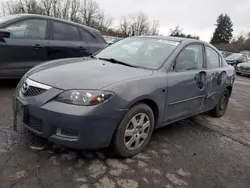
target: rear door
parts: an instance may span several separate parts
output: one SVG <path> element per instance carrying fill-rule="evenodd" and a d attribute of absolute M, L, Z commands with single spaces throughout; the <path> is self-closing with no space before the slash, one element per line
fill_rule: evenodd
<path fill-rule="evenodd" d="M 224 89 L 226 83 L 226 79 L 227 77 L 225 67 L 223 67 L 223 60 L 220 54 L 214 49 L 208 46 L 205 46 L 206 60 L 206 72 L 207 76 L 206 89 L 206 97 L 204 101 L 204 104 L 202 108 L 202 111 L 206 111 L 211 109 L 215 107 L 215 106 L 218 102 Z"/>
<path fill-rule="evenodd" d="M 86 42 L 82 41 L 79 29 L 76 26 L 62 22 L 55 21 L 51 21 L 50 41 L 49 44 L 49 60 L 65 58 L 80 57 L 87 56 L 91 53 L 89 53 L 89 48 Z"/>
<path fill-rule="evenodd" d="M 43 19 L 26 19 L 7 25 L 2 28 L 7 29 L 11 32 L 10 38 L 6 38 L 0 41 L 0 48 L 1 52 L 0 57 L 0 69 L 3 77 L 4 72 L 8 73 L 7 77 L 11 76 L 15 77 L 15 76 L 19 77 L 32 67 L 47 60 L 48 60 L 48 42 L 47 38 L 48 28 L 48 21 Z"/>
<path fill-rule="evenodd" d="M 167 73 L 168 89 L 167 101 L 164 119 L 164 123 L 170 122 L 185 118 L 199 113 L 203 101 L 205 96 L 205 91 L 206 73 L 204 70 L 204 48 L 202 44 L 198 43 L 194 43 L 187 46 L 180 52 L 175 61 L 171 72 Z"/>

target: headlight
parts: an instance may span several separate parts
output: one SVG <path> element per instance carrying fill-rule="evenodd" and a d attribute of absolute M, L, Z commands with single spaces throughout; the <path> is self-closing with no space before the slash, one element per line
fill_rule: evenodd
<path fill-rule="evenodd" d="M 66 91 L 59 95 L 55 100 L 61 102 L 70 104 L 86 106 L 95 105 L 103 102 L 108 99 L 114 94 L 113 92 L 105 91 L 98 91 L 80 90 L 68 90 L 70 91 Z"/>

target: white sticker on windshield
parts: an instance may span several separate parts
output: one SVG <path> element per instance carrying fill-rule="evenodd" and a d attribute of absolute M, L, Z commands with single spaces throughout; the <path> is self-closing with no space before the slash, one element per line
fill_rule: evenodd
<path fill-rule="evenodd" d="M 166 40 L 161 39 L 157 41 L 161 43 L 169 44 L 177 46 L 179 43 L 180 42 L 178 42 L 167 40 Z"/>

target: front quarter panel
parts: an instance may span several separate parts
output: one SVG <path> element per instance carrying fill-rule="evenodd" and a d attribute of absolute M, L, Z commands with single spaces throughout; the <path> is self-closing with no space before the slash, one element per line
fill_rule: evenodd
<path fill-rule="evenodd" d="M 110 100 L 116 109 L 123 110 L 127 110 L 137 103 L 144 100 L 151 100 L 157 105 L 159 114 L 158 118 L 158 122 L 156 122 L 156 127 L 159 126 L 162 121 L 166 101 L 167 93 L 167 86 L 166 73 L 160 71 L 156 71 L 150 76 L 128 80 L 109 86 L 103 89 L 115 92 L 115 94 Z"/>

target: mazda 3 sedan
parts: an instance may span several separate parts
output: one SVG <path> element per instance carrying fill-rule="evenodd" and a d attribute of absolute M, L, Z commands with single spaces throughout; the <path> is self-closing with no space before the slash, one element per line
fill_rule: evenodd
<path fill-rule="evenodd" d="M 56 60 L 44 63 L 30 70 L 21 80 L 17 87 L 13 105 L 15 117 L 15 124 L 20 122 L 31 131 L 38 135 L 58 144 L 77 149 L 94 149 L 111 147 L 116 154 L 123 157 L 131 157 L 142 151 L 148 143 L 154 130 L 180 120 L 205 112 L 217 117 L 223 116 L 227 108 L 233 85 L 235 72 L 233 67 L 229 66 L 217 49 L 207 43 L 191 39 L 164 37 L 151 37 L 133 37 L 124 39 L 106 48 L 90 57 Z"/>

